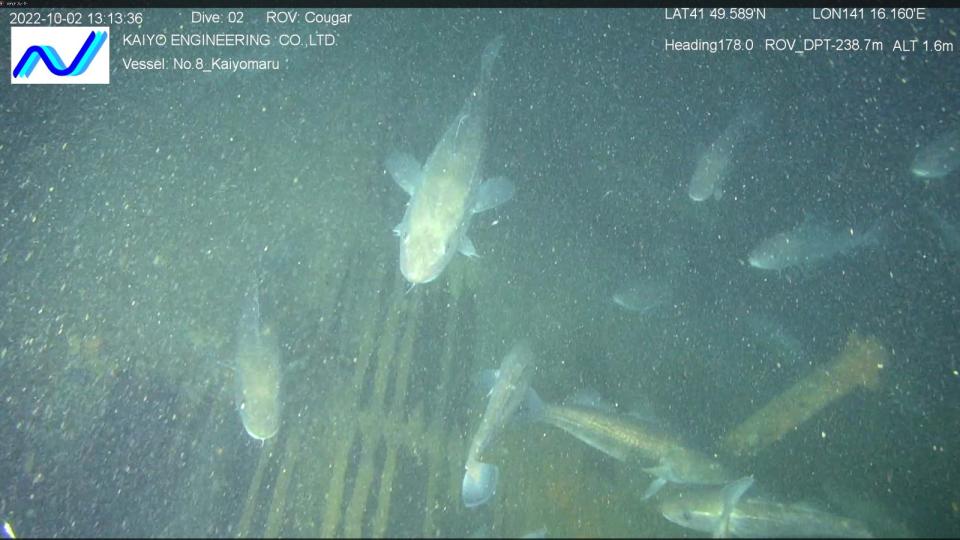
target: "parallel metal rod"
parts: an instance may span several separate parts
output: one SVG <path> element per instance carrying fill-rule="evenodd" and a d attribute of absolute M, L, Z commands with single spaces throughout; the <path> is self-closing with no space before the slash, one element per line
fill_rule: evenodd
<path fill-rule="evenodd" d="M 440 450 L 439 445 L 431 443 L 438 442 L 442 438 L 438 435 L 443 431 L 440 425 L 440 416 L 436 415 L 433 419 L 430 426 L 424 436 L 424 447 L 427 453 L 428 478 L 425 493 L 425 512 L 422 533 L 422 537 L 431 538 L 438 536 L 433 516 L 435 511 L 442 510 L 437 500 L 437 486 L 442 476 L 442 471 L 444 455 Z"/>
<path fill-rule="evenodd" d="M 374 479 L 374 453 L 380 439 L 380 434 L 369 428 L 371 422 L 368 420 L 362 423 L 362 439 L 360 463 L 357 469 L 350 501 L 346 510 L 344 518 L 344 536 L 350 538 L 357 538 L 362 536 L 362 525 L 371 486 Z"/>
<path fill-rule="evenodd" d="M 300 452 L 300 432 L 296 430 L 289 430 L 290 434 L 286 437 L 284 456 L 275 483 L 269 514 L 266 521 L 264 537 L 275 537 L 279 536 L 286 501 L 286 497 L 293 471 L 296 466 L 297 458 Z"/>
<path fill-rule="evenodd" d="M 359 344 L 348 335 L 341 335 L 341 356 L 356 350 L 354 371 L 350 384 L 333 387 L 330 400 L 340 411 L 312 424 L 308 433 L 290 433 L 276 480 L 265 528 L 265 536 L 277 536 L 282 532 L 285 515 L 295 519 L 309 507 L 287 506 L 291 479 L 302 474 L 312 478 L 297 485 L 324 494 L 321 520 L 303 520 L 321 537 L 387 536 L 393 495 L 399 472 L 401 451 L 406 448 L 418 456 L 422 451 L 427 472 L 422 529 L 424 536 L 437 536 L 436 511 L 458 509 L 464 435 L 450 429 L 440 414 L 433 414 L 429 427 L 424 424 L 423 411 L 425 406 L 436 409 L 448 405 L 458 372 L 453 366 L 461 330 L 462 318 L 456 315 L 467 283 L 461 271 L 451 272 L 451 298 L 444 324 L 444 340 L 438 365 L 438 385 L 425 403 L 407 404 L 414 349 L 418 335 L 423 294 L 406 295 L 402 277 L 396 272 L 390 296 L 377 293 L 351 297 L 350 305 L 338 307 L 355 311 L 366 324 L 354 331 L 360 332 Z M 371 264 L 365 268 L 359 255 L 323 300 L 328 310 L 346 287 L 384 282 L 390 265 Z M 269 451 L 264 451 L 252 482 L 237 533 L 248 536 Z M 308 441 L 336 441 L 327 454 L 329 466 L 316 467 L 298 458 Z M 360 449 L 355 471 L 351 470 L 352 450 Z M 387 390 L 393 383 L 390 403 L 386 402 Z M 381 464 L 378 447 L 386 444 Z M 376 494 L 371 488 L 380 476 Z M 372 388 L 368 396 L 363 396 L 363 388 Z M 371 515 L 369 505 L 377 505 Z"/>
<path fill-rule="evenodd" d="M 456 458 L 439 451 L 439 444 L 427 444 L 428 454 L 428 476 L 425 503 L 425 513 L 422 533 L 424 537 L 435 537 L 438 533 L 434 520 L 434 511 L 443 509 L 437 500 L 438 492 L 437 484 L 440 482 L 447 465 L 446 460 L 457 462 Z M 436 410 L 447 410 L 452 382 L 452 367 L 455 344 L 459 341 L 458 326 L 461 316 L 451 316 L 446 318 L 444 330 L 445 337 L 443 351 L 439 362 L 440 368 L 439 381 L 434 398 Z M 428 440 L 439 442 L 446 436 L 446 430 L 440 414 L 435 414 L 427 434 Z M 451 313 L 459 313 L 460 294 L 454 294 L 450 307 Z M 459 288 L 450 287 L 460 293 Z M 451 280 L 457 277 L 451 276 Z"/>
<path fill-rule="evenodd" d="M 393 492 L 393 481 L 396 471 L 397 464 L 398 444 L 395 442 L 388 442 L 386 456 L 381 478 L 381 482 L 379 488 L 377 509 L 372 524 L 372 537 L 377 538 L 381 538 L 385 536 L 388 523 L 391 497 Z"/>
<path fill-rule="evenodd" d="M 416 296 L 411 303 L 407 303 L 407 327 L 400 348 L 395 380 L 395 387 L 392 406 L 389 411 L 383 410 L 381 418 L 387 417 L 387 423 L 381 423 L 380 428 L 388 432 L 387 443 L 387 451 L 381 475 L 377 509 L 373 524 L 374 537 L 382 537 L 386 530 L 391 498 L 396 470 L 398 443 L 408 442 L 415 436 L 413 431 L 418 428 L 422 431 L 422 422 L 418 425 L 403 417 L 412 355 L 416 336 L 420 302 L 420 296 Z M 395 427 L 403 425 L 403 433 L 395 431 Z"/>
<path fill-rule="evenodd" d="M 264 473 L 271 458 L 276 438 L 272 438 L 267 441 L 261 449 L 256 470 L 248 488 L 246 500 L 237 529 L 237 537 L 241 538 L 250 536 L 250 529 L 253 514 L 257 507 L 257 499 L 263 479 Z"/>
<path fill-rule="evenodd" d="M 420 297 L 418 296 L 413 298 L 412 302 L 406 305 L 407 317 L 408 324 L 400 347 L 399 356 L 397 360 L 392 410 L 399 412 L 405 410 L 405 404 L 414 345 L 418 326 L 417 322 L 419 317 Z"/>
<path fill-rule="evenodd" d="M 358 431 L 357 421 L 353 416 L 359 405 L 358 401 L 364 378 L 376 341 L 377 334 L 375 324 L 377 317 L 370 317 L 370 327 L 364 329 L 352 383 L 348 389 L 342 387 L 336 394 L 338 398 L 333 401 L 347 408 L 347 414 L 333 416 L 333 421 L 339 423 L 334 431 L 341 437 L 340 444 L 334 454 L 333 465 L 329 483 L 324 496 L 323 518 L 321 523 L 320 536 L 329 538 L 334 536 L 340 523 L 342 506 L 346 484 L 346 477 L 351 449 L 356 436 L 362 436 Z M 386 271 L 378 265 L 373 264 L 369 275 L 378 283 Z M 371 304 L 373 315 L 377 315 L 380 308 L 380 295 L 377 293 L 375 301 Z M 364 276 L 357 257 L 353 269 L 356 276 Z M 347 354 L 345 349 L 350 340 L 345 335 L 341 342 L 341 354 Z"/>
<path fill-rule="evenodd" d="M 362 330 L 361 344 L 356 355 L 357 363 L 352 382 L 352 386 L 358 396 L 363 384 L 366 373 L 372 358 L 377 336 L 380 335 L 380 329 L 377 323 L 379 313 L 382 308 L 382 294 L 376 294 L 375 300 L 371 305 L 371 312 L 374 316 L 369 319 L 370 324 Z M 389 303 L 390 307 L 396 305 L 397 299 L 402 294 L 401 277 L 397 275 L 394 281 L 394 291 Z M 386 272 L 385 267 L 378 268 L 379 265 L 374 264 L 372 273 L 373 283 L 383 283 Z"/>
<path fill-rule="evenodd" d="M 330 538 L 335 535 L 341 515 L 341 509 L 345 486 L 345 476 L 349 459 L 349 453 L 356 435 L 356 430 L 351 429 L 341 440 L 334 457 L 333 468 L 329 485 L 324 497 L 325 501 L 324 515 L 319 537 Z"/>
<path fill-rule="evenodd" d="M 383 327 L 383 335 L 377 353 L 373 384 L 373 392 L 367 406 L 368 410 L 380 410 L 383 404 L 388 380 L 388 376 L 394 363 L 397 344 L 397 335 L 405 305 L 401 287 L 397 287 L 394 296 L 394 300 Z"/>

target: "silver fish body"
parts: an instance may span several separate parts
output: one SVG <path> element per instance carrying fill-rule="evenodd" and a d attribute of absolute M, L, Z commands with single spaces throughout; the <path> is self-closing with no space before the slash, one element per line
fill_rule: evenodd
<path fill-rule="evenodd" d="M 488 501 L 495 492 L 499 471 L 495 465 L 482 462 L 484 452 L 519 408 L 526 396 L 535 370 L 535 356 L 529 341 L 521 340 L 513 346 L 504 359 L 496 375 L 496 379 L 490 391 L 486 408 L 470 444 L 465 467 L 465 472 L 462 484 L 462 498 L 466 507 L 478 506 Z"/>

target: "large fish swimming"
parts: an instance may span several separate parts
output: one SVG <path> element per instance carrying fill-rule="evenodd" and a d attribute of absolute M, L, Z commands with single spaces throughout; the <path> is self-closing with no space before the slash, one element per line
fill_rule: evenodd
<path fill-rule="evenodd" d="M 940 135 L 919 149 L 911 165 L 911 172 L 916 176 L 927 180 L 942 178 L 947 176 L 960 167 L 960 128 L 956 128 Z"/>
<path fill-rule="evenodd" d="M 871 534 L 864 524 L 852 519 L 826 512 L 806 503 L 782 503 L 761 497 L 745 497 L 745 492 L 753 485 L 753 476 L 742 478 L 721 488 L 707 488 L 673 493 L 662 501 L 660 509 L 666 519 L 681 526 L 699 531 L 713 533 L 714 537 L 764 538 L 778 537 L 828 537 L 871 538 Z"/>
<path fill-rule="evenodd" d="M 484 414 L 471 442 L 466 461 L 465 472 L 462 484 L 462 499 L 466 507 L 474 507 L 485 503 L 495 492 L 499 472 L 496 465 L 481 462 L 485 450 L 515 413 L 525 398 L 535 369 L 535 357 L 529 341 L 523 340 L 513 346 L 505 357 L 499 369 L 494 374 L 494 379 Z"/>
<path fill-rule="evenodd" d="M 941 211 L 928 208 L 921 210 L 926 214 L 935 225 L 938 231 L 938 238 L 941 249 L 950 252 L 960 252 L 960 224 L 951 220 Z"/>
<path fill-rule="evenodd" d="M 673 290 L 669 281 L 656 278 L 638 276 L 630 279 L 618 287 L 612 295 L 612 301 L 623 309 L 645 315 L 667 307 L 673 300 Z"/>
<path fill-rule="evenodd" d="M 853 229 L 835 230 L 808 214 L 801 224 L 790 230 L 778 233 L 764 240 L 749 253 L 748 262 L 752 267 L 764 270 L 780 270 L 797 266 L 810 266 L 838 255 L 848 253 L 867 246 L 874 246 L 879 244 L 881 226 L 879 223 L 868 230 L 859 233 Z"/>
<path fill-rule="evenodd" d="M 738 115 L 700 156 L 693 174 L 688 185 L 688 194 L 691 199 L 698 202 L 703 201 L 711 197 L 717 200 L 722 198 L 724 181 L 728 175 L 735 151 L 750 128 L 759 123 L 762 114 L 759 108 L 745 108 Z"/>
<path fill-rule="evenodd" d="M 679 440 L 663 432 L 661 428 L 650 426 L 648 420 L 643 421 L 628 414 L 615 413 L 609 406 L 595 400 L 573 399 L 570 403 L 558 404 L 544 403 L 532 388 L 528 392 L 527 404 L 530 419 L 545 422 L 561 429 L 592 447 L 620 461 L 653 465 L 643 469 L 655 477 L 644 495 L 644 499 L 651 497 L 667 483 L 716 485 L 728 482 L 735 477 L 718 461 L 685 445 Z"/>
<path fill-rule="evenodd" d="M 400 268 L 405 278 L 413 284 L 426 283 L 435 279 L 449 263 L 456 251 L 472 257 L 478 255 L 467 233 L 473 214 L 496 207 L 512 198 L 515 186 L 506 179 L 496 178 L 481 182 L 480 165 L 486 149 L 489 91 L 493 67 L 503 42 L 503 37 L 499 36 L 488 44 L 482 54 L 480 80 L 468 96 L 458 115 L 447 128 L 422 167 L 411 154 L 393 153 L 386 159 L 385 166 L 394 179 L 410 196 L 403 219 L 394 231 L 400 238 Z"/>
<path fill-rule="evenodd" d="M 768 354 L 772 354 L 778 362 L 786 360 L 798 365 L 808 358 L 807 347 L 780 322 L 770 315 L 751 311 L 745 315 L 743 319 L 749 331 L 751 345 L 756 346 Z"/>
<path fill-rule="evenodd" d="M 275 334 L 262 328 L 260 314 L 258 281 L 256 278 L 246 292 L 237 335 L 235 363 L 235 404 L 246 432 L 252 437 L 259 440 L 265 440 L 275 436 L 279 429 L 282 406 L 280 396 L 281 382 L 280 348 Z"/>

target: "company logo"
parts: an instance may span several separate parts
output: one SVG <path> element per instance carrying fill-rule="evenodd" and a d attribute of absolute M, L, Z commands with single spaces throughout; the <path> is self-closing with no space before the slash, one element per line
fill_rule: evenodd
<path fill-rule="evenodd" d="M 11 84 L 109 84 L 109 31 L 107 27 L 11 27 Z"/>

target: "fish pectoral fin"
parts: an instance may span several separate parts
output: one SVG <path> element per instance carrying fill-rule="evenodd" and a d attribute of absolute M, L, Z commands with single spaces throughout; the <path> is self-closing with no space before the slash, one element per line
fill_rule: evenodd
<path fill-rule="evenodd" d="M 406 209 L 402 218 L 400 222 L 393 228 L 393 232 L 395 236 L 399 237 L 403 237 L 408 231 L 409 226 L 408 221 L 410 210 L 410 201 L 408 201 Z"/>
<path fill-rule="evenodd" d="M 471 239 L 465 234 L 461 238 L 458 249 L 460 253 L 468 257 L 479 257 L 479 256 Z"/>
<path fill-rule="evenodd" d="M 499 370 L 489 369 L 484 369 L 479 372 L 475 378 L 475 387 L 479 389 L 486 397 L 489 397 L 499 376 Z"/>
<path fill-rule="evenodd" d="M 745 492 L 751 487 L 754 481 L 754 477 L 750 475 L 730 483 L 722 489 L 723 509 L 712 532 L 713 538 L 726 538 L 730 536 L 730 521 L 733 510 L 736 505 Z"/>
<path fill-rule="evenodd" d="M 666 479 L 659 477 L 651 482 L 642 497 L 642 500 L 647 500 L 658 492 L 666 485 L 667 481 Z"/>
<path fill-rule="evenodd" d="M 724 505 L 724 512 L 729 514 L 746 491 L 753 485 L 754 481 L 753 475 L 749 475 L 741 478 L 725 486 L 722 490 Z"/>
<path fill-rule="evenodd" d="M 719 518 L 717 524 L 715 528 L 712 532 L 712 538 L 730 538 L 729 529 L 729 515 L 725 518 Z"/>
<path fill-rule="evenodd" d="M 419 187 L 422 177 L 422 166 L 410 153 L 393 152 L 385 159 L 385 167 L 394 180 L 411 198 Z"/>
<path fill-rule="evenodd" d="M 716 528 L 713 533 L 715 538 L 725 538 L 729 536 L 729 525 L 731 516 L 735 507 L 744 494 L 754 484 L 754 477 L 749 475 L 728 484 L 722 489 L 723 509 Z"/>
<path fill-rule="evenodd" d="M 716 201 L 720 201 L 724 195 L 723 182 L 721 181 L 717 181 L 714 188 L 713 193 L 713 197 Z"/>
<path fill-rule="evenodd" d="M 510 200 L 514 196 L 515 190 L 514 184 L 508 179 L 501 177 L 496 177 L 483 182 L 479 187 L 472 208 L 472 213 L 477 213 L 497 207 Z"/>

